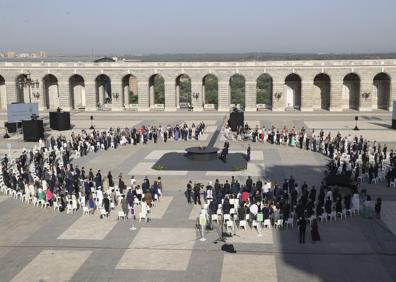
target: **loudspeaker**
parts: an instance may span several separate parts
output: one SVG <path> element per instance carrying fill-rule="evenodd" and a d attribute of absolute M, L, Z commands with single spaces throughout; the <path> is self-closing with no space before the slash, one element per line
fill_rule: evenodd
<path fill-rule="evenodd" d="M 90 117 L 90 120 L 93 120 L 94 118 L 92 114 Z"/>
<path fill-rule="evenodd" d="M 24 141 L 33 142 L 38 142 L 40 138 L 44 138 L 44 132 L 43 121 L 41 120 L 23 120 L 22 123 L 23 131 Z"/>
<path fill-rule="evenodd" d="M 7 126 L 8 133 L 16 133 L 17 131 L 17 123 L 10 123 L 8 121 L 6 126 Z"/>
<path fill-rule="evenodd" d="M 240 126 L 244 127 L 244 112 L 240 111 L 235 111 L 230 114 L 229 125 L 230 126 L 232 131 L 236 131 L 239 125 Z"/>
<path fill-rule="evenodd" d="M 50 118 L 50 128 L 56 130 L 62 131 L 71 129 L 70 120 L 70 113 L 68 112 L 62 112 L 56 111 L 58 112 L 50 112 L 49 116 Z"/>
<path fill-rule="evenodd" d="M 358 116 L 355 116 L 355 121 L 358 121 Z"/>

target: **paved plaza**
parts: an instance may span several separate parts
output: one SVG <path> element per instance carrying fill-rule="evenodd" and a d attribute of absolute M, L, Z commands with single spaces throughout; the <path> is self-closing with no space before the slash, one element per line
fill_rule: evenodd
<path fill-rule="evenodd" d="M 358 216 L 319 225 L 322 242 L 312 244 L 308 233 L 306 245 L 299 244 L 297 227 L 282 230 L 264 229 L 260 238 L 254 229 L 236 230 L 236 235 L 226 239 L 226 244 L 232 244 L 236 253 L 227 252 L 224 243 L 218 240 L 217 230 L 208 231 L 204 242 L 199 240 L 202 235 L 194 226 L 201 207 L 186 203 L 184 192 L 188 180 L 205 183 L 209 181 L 230 179 L 232 175 L 244 183 L 248 175 L 256 181 L 257 177 L 279 183 L 293 175 L 299 183 L 306 182 L 319 188 L 327 160 L 322 154 L 290 147 L 251 142 L 252 156 L 246 171 L 164 171 L 151 169 L 156 161 L 168 152 L 183 152 L 184 148 L 194 145 L 206 145 L 217 130 L 221 129 L 228 115 L 219 113 L 125 113 L 95 112 L 93 122 L 96 128 L 105 129 L 111 126 L 171 125 L 204 121 L 207 126 L 205 133 L 199 141 L 170 141 L 166 143 L 130 145 L 89 154 L 85 157 L 74 159 L 73 163 L 95 171 L 101 169 L 104 176 L 110 169 L 114 176 L 122 173 L 126 179 L 135 176 L 139 185 L 145 176 L 153 180 L 161 175 L 164 189 L 161 201 L 155 206 L 149 223 L 135 221 L 136 230 L 131 231 L 132 220 L 117 220 L 117 208 L 107 219 L 100 219 L 98 213 L 83 217 L 81 209 L 73 214 L 60 213 L 30 205 L 4 195 L 0 195 L 0 281 L 244 281 L 382 281 L 396 281 L 396 189 L 385 188 L 384 183 L 363 186 L 374 199 L 381 197 L 383 201 L 382 219 L 368 219 Z M 245 114 L 245 121 L 251 126 L 302 127 L 329 132 L 355 135 L 355 112 L 339 113 L 281 113 L 259 112 Z M 359 134 L 370 140 L 388 144 L 389 149 L 396 148 L 396 130 L 390 130 L 391 113 L 379 112 L 375 113 L 359 113 Z M 13 144 L 10 153 L 16 157 L 23 148 L 33 147 L 34 143 L 24 143 L 19 134 L 7 139 L 0 138 L 0 153 L 8 153 L 7 143 Z M 83 112 L 72 112 L 71 117 L 74 132 L 90 126 L 89 116 L 93 113 Z M 230 141 L 230 152 L 246 152 L 247 142 Z M 221 132 L 216 141 L 215 146 L 222 148 L 225 138 Z M 0 113 L 0 123 L 6 119 L 6 114 Z M 46 134 L 57 136 L 59 132 L 47 131 Z M 61 133 L 69 136 L 71 131 Z"/>

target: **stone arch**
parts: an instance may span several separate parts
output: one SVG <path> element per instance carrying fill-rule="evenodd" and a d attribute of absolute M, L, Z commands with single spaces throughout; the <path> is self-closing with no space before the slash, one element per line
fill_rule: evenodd
<path fill-rule="evenodd" d="M 122 106 L 126 106 L 132 104 L 138 104 L 138 82 L 136 76 L 132 75 L 133 74 L 129 74 L 125 76 L 124 76 L 122 80 L 122 86 L 123 92 L 121 97 L 122 99 Z"/>
<path fill-rule="evenodd" d="M 202 100 L 204 104 L 213 104 L 217 110 L 218 106 L 218 79 L 216 75 L 212 74 L 208 74 L 203 77 L 202 82 Z"/>
<path fill-rule="evenodd" d="M 264 73 L 257 77 L 256 84 L 256 104 L 265 104 L 267 109 L 271 109 L 272 107 L 273 85 L 273 78 L 268 74 Z"/>
<path fill-rule="evenodd" d="M 344 77 L 343 82 L 343 92 L 344 108 L 349 109 L 359 110 L 360 104 L 360 78 L 357 74 L 353 73 L 349 73 Z"/>
<path fill-rule="evenodd" d="M 25 74 L 21 74 L 17 76 L 15 82 L 16 80 L 16 102 L 19 103 L 26 103 L 30 101 L 32 99 L 29 99 L 29 87 L 22 87 L 19 83 L 19 81 L 27 79 L 27 75 Z"/>
<path fill-rule="evenodd" d="M 176 79 L 175 88 L 176 86 L 176 105 L 178 109 L 180 104 L 181 103 L 189 103 L 191 106 L 192 102 L 191 83 L 191 78 L 186 74 L 180 74 Z"/>
<path fill-rule="evenodd" d="M 7 99 L 6 88 L 5 81 L 4 77 L 0 75 L 0 108 L 2 109 L 6 109 L 7 107 Z"/>
<path fill-rule="evenodd" d="M 324 73 L 319 73 L 321 74 L 316 75 L 314 79 L 314 97 L 312 97 L 313 101 L 313 108 L 315 109 L 330 110 L 330 106 L 331 84 L 331 79 L 329 75 Z"/>
<path fill-rule="evenodd" d="M 381 72 L 376 75 L 373 79 L 373 100 L 374 98 L 373 105 L 378 109 L 389 110 L 390 105 L 391 87 L 391 78 L 387 73 Z"/>
<path fill-rule="evenodd" d="M 85 81 L 84 79 L 81 75 L 77 74 L 73 74 L 69 79 L 69 84 L 70 102 L 72 109 L 86 108 L 86 100 Z"/>
<path fill-rule="evenodd" d="M 236 106 L 239 105 L 243 109 L 245 108 L 246 92 L 246 80 L 244 76 L 240 74 L 236 74 L 232 75 L 229 80 L 230 92 L 230 102 Z"/>
<path fill-rule="evenodd" d="M 162 76 L 158 74 L 153 74 L 149 79 L 149 103 L 151 107 L 155 104 L 161 104 L 165 105 L 165 82 L 163 76 Z"/>
<path fill-rule="evenodd" d="M 301 77 L 297 74 L 293 73 L 288 75 L 285 79 L 285 92 L 286 108 L 291 109 L 295 109 L 300 110 L 301 106 Z"/>
<path fill-rule="evenodd" d="M 47 74 L 49 75 L 44 76 L 42 80 L 43 82 L 43 97 L 42 102 L 43 102 L 42 106 L 47 109 L 55 109 L 59 107 L 60 106 L 59 99 L 59 90 L 58 81 L 57 77 L 51 74 Z"/>
<path fill-rule="evenodd" d="M 95 80 L 96 96 L 96 102 L 98 105 L 111 104 L 112 100 L 111 80 L 110 77 L 105 74 L 100 74 L 102 75 L 97 76 Z"/>

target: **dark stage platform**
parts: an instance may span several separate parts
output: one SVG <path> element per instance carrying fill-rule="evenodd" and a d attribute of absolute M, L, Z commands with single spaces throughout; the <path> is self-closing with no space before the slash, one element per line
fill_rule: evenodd
<path fill-rule="evenodd" d="M 186 155 L 187 158 L 194 161 L 205 161 L 214 160 L 218 158 L 218 153 L 219 149 L 215 147 L 209 147 L 211 148 L 203 147 L 191 147 L 186 149 L 187 154 Z"/>
<path fill-rule="evenodd" d="M 227 162 L 224 162 L 217 158 L 211 160 L 201 161 L 195 161 L 190 159 L 183 153 L 167 153 L 160 158 L 153 166 L 152 169 L 167 171 L 165 170 L 188 171 L 239 171 L 247 169 L 247 162 L 244 154 L 240 153 L 232 153 L 228 155 Z"/>

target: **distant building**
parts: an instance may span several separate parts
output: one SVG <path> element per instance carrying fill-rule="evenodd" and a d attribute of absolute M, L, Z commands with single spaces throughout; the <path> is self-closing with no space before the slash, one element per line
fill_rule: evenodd
<path fill-rule="evenodd" d="M 21 53 L 17 55 L 17 57 L 22 58 L 29 58 L 30 56 L 30 54 L 28 53 Z"/>
<path fill-rule="evenodd" d="M 14 51 L 7 51 L 6 53 L 6 57 L 11 58 L 15 58 L 17 55 L 18 54 Z"/>
<path fill-rule="evenodd" d="M 115 58 L 103 57 L 101 58 L 100 58 L 94 61 L 94 63 L 110 62 L 115 62 L 117 61 L 113 59 Z"/>

